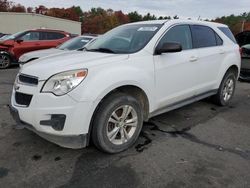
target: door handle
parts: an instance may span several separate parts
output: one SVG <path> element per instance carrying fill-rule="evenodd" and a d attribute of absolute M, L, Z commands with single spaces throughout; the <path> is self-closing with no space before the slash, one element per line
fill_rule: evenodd
<path fill-rule="evenodd" d="M 195 56 L 191 56 L 193 57 L 190 57 L 189 61 L 192 62 L 196 62 L 198 59 L 199 58 Z"/>

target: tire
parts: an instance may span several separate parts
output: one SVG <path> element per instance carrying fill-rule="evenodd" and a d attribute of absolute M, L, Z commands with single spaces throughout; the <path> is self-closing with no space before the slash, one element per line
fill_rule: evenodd
<path fill-rule="evenodd" d="M 95 113 L 92 124 L 92 140 L 95 146 L 102 151 L 108 153 L 118 153 L 123 151 L 127 149 L 133 145 L 137 139 L 139 135 L 142 128 L 143 122 L 143 114 L 142 109 L 140 104 L 134 97 L 121 93 L 115 93 L 110 95 L 102 101 Z M 124 113 L 128 111 L 130 113 Z"/>
<path fill-rule="evenodd" d="M 221 83 L 218 91 L 217 94 L 212 97 L 213 102 L 218 105 L 221 106 L 225 106 L 229 104 L 233 97 L 235 92 L 236 81 L 236 77 L 237 77 L 234 71 L 228 71 L 223 78 L 222 82 Z"/>
<path fill-rule="evenodd" d="M 0 69 L 5 69 L 9 67 L 11 63 L 11 60 L 9 56 L 4 54 L 0 54 Z"/>

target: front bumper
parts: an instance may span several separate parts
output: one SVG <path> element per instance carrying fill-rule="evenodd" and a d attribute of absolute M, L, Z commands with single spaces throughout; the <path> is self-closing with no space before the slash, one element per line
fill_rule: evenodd
<path fill-rule="evenodd" d="M 84 147 L 88 145 L 88 138 L 90 126 L 91 119 L 95 109 L 96 102 L 90 101 L 79 101 L 66 94 L 66 95 L 58 97 L 50 93 L 41 93 L 40 91 L 45 81 L 39 81 L 37 86 L 35 86 L 20 84 L 16 82 L 13 89 L 11 100 L 11 111 L 15 120 L 16 120 L 20 127 L 24 127 L 31 130 L 46 139 L 63 147 L 72 148 L 80 148 Z M 24 95 L 32 96 L 28 99 L 30 99 L 29 104 L 25 106 L 18 100 L 25 100 L 21 96 L 21 99 L 17 97 L 20 93 Z"/>
<path fill-rule="evenodd" d="M 43 138 L 62 147 L 75 149 L 82 148 L 86 147 L 88 144 L 88 134 L 82 134 L 75 136 L 58 136 L 44 133 L 44 132 L 37 131 L 33 126 L 21 120 L 17 109 L 11 105 L 9 107 L 11 115 L 16 122 L 17 124 L 16 126 L 19 128 L 26 128 L 32 131 Z"/>

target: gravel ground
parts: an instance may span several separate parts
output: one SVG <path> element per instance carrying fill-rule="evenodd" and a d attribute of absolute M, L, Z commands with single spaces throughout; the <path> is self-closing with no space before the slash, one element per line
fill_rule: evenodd
<path fill-rule="evenodd" d="M 61 148 L 41 138 L 28 130 L 19 130 L 12 128 L 15 123 L 9 113 L 8 106 L 13 83 L 18 69 L 15 67 L 7 70 L 0 70 L 0 187 L 115 187 L 168 187 L 172 188 L 187 187 L 219 187 L 230 187 L 234 188 L 241 187 L 250 187 L 250 88 L 250 83 L 238 83 L 236 93 L 231 105 L 227 107 L 219 107 L 210 103 L 207 99 L 151 119 L 149 123 L 145 123 L 141 136 L 135 145 L 125 152 L 115 155 L 102 154 L 92 146 L 79 150 L 73 150 Z"/>

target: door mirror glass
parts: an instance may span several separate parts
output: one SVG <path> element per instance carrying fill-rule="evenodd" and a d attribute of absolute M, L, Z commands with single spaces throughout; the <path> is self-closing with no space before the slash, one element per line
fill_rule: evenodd
<path fill-rule="evenodd" d="M 181 44 L 172 42 L 167 42 L 165 43 L 164 43 L 156 48 L 156 53 L 157 55 L 161 55 L 163 53 L 171 53 L 180 52 L 182 51 L 182 47 Z"/>

